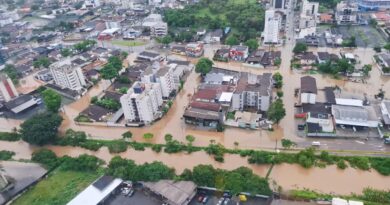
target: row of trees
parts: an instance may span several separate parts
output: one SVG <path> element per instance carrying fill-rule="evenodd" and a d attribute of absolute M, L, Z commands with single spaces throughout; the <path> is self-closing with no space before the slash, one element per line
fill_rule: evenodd
<path fill-rule="evenodd" d="M 119 57 L 115 56 L 113 56 L 108 59 L 108 63 L 100 70 L 101 75 L 103 79 L 110 80 L 110 81 L 114 78 L 118 77 L 119 75 L 119 71 L 123 68 L 122 61 Z"/>
<path fill-rule="evenodd" d="M 164 19 L 170 27 L 195 27 L 193 28 L 205 27 L 212 29 L 222 28 L 229 26 L 234 29 L 241 40 L 245 41 L 249 39 L 254 38 L 260 34 L 257 32 L 263 30 L 264 22 L 264 10 L 260 5 L 250 1 L 242 4 L 232 1 L 216 0 L 212 1 L 206 0 L 202 0 L 200 3 L 187 6 L 183 9 L 178 10 L 176 9 L 169 9 L 164 12 Z M 223 15 L 226 18 L 222 18 Z"/>

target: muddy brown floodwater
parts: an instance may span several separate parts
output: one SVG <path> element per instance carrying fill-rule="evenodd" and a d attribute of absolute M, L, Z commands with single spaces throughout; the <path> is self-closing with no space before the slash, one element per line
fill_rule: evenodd
<path fill-rule="evenodd" d="M 352 168 L 348 168 L 344 170 L 340 170 L 333 166 L 329 166 L 325 168 L 318 168 L 304 169 L 298 165 L 284 164 L 274 166 L 269 179 L 282 186 L 285 191 L 298 188 L 307 188 L 326 193 L 346 194 L 355 193 L 360 193 L 365 187 L 371 187 L 385 190 L 390 189 L 390 177 L 383 176 L 374 170 L 366 171 L 356 170 Z M 197 152 L 190 154 L 181 153 L 177 154 L 156 153 L 149 149 L 142 151 L 137 151 L 130 149 L 123 153 L 117 154 L 110 154 L 107 148 L 105 147 L 96 152 L 77 147 L 63 146 L 47 146 L 45 147 L 55 152 L 58 156 L 62 156 L 66 155 L 76 157 L 82 154 L 86 154 L 93 155 L 107 162 L 114 156 L 118 155 L 125 158 L 134 160 L 138 165 L 147 162 L 160 161 L 169 166 L 175 168 L 177 174 L 181 173 L 185 169 L 191 169 L 195 166 L 202 164 L 212 165 L 217 168 L 232 170 L 242 166 L 250 168 L 258 175 L 264 177 L 269 169 L 269 165 L 252 165 L 247 163 L 247 159 L 236 155 L 226 154 L 224 158 L 226 162 L 222 163 L 216 162 L 212 157 L 203 152 Z M 15 159 L 30 159 L 32 152 L 40 148 L 28 144 L 24 142 L 10 142 L 2 141 L 0 144 L 0 150 L 8 150 L 16 152 Z"/>

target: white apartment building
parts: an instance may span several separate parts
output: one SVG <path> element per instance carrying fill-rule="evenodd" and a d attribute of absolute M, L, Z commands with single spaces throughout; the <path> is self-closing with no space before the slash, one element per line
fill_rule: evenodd
<path fill-rule="evenodd" d="M 298 30 L 297 29 L 298 34 L 296 37 L 300 39 L 305 37 L 309 35 L 315 35 L 316 33 L 316 27 L 318 15 L 319 2 L 310 2 L 306 0 L 303 0 L 302 3 L 301 12 L 299 21 Z"/>
<path fill-rule="evenodd" d="M 150 14 L 149 16 L 145 18 L 142 24 L 142 26 L 149 27 L 151 32 L 151 36 L 156 37 L 164 36 L 167 35 L 168 31 L 168 27 L 167 23 L 163 22 L 162 17 L 160 14 Z"/>
<path fill-rule="evenodd" d="M 0 102 L 7 102 L 14 98 L 18 96 L 18 93 L 12 81 L 7 75 L 3 74 L 0 73 Z"/>
<path fill-rule="evenodd" d="M 83 88 L 86 84 L 85 78 L 80 67 L 76 66 L 74 66 L 70 63 L 70 59 L 68 59 L 51 65 L 50 68 L 53 78 L 56 84 L 62 87 L 68 88 L 72 90 L 79 91 Z"/>
<path fill-rule="evenodd" d="M 256 75 L 247 73 L 243 73 L 237 84 L 236 90 L 234 92 L 232 98 L 232 110 L 237 110 L 242 111 L 248 108 L 254 108 L 260 111 L 267 111 L 270 105 L 272 97 L 272 73 L 265 73 L 262 75 Z"/>
<path fill-rule="evenodd" d="M 356 24 L 358 21 L 358 16 L 357 11 L 358 13 L 358 8 L 357 4 L 349 2 L 343 1 L 339 3 L 338 3 L 336 8 L 336 12 L 335 16 L 337 24 L 341 25 L 350 24 Z"/>
<path fill-rule="evenodd" d="M 281 17 L 274 12 L 276 11 L 272 9 L 265 11 L 265 23 L 263 35 L 264 37 L 264 43 L 269 44 L 275 44 L 279 43 L 279 32 L 281 25 Z"/>
<path fill-rule="evenodd" d="M 158 118 L 162 113 L 158 111 L 163 102 L 161 92 L 161 86 L 157 83 L 146 83 L 136 82 L 129 90 L 127 94 L 121 96 L 120 100 L 124 114 L 125 118 L 128 122 L 142 122 L 148 124 L 152 122 Z"/>
<path fill-rule="evenodd" d="M 156 76 L 156 80 L 161 86 L 162 94 L 163 98 L 169 98 L 171 93 L 176 91 L 177 89 L 177 84 L 175 84 L 174 76 L 172 67 L 166 66 L 164 66 L 157 71 Z"/>

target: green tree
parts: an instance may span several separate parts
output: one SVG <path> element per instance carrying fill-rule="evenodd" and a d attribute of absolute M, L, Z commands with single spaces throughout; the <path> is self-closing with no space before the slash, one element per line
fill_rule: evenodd
<path fill-rule="evenodd" d="M 74 45 L 74 49 L 79 52 L 84 52 L 88 50 L 93 47 L 96 43 L 96 41 L 92 40 L 85 40 L 81 42 Z"/>
<path fill-rule="evenodd" d="M 386 43 L 388 44 L 385 44 L 383 48 L 388 51 L 386 52 L 389 52 L 390 50 L 390 43 Z"/>
<path fill-rule="evenodd" d="M 195 141 L 195 137 L 192 135 L 188 135 L 187 134 L 186 139 L 189 143 L 190 144 L 191 144 Z"/>
<path fill-rule="evenodd" d="M 283 84 L 283 76 L 278 72 L 276 72 L 272 77 L 274 82 L 275 88 L 279 88 L 278 89 L 282 88 Z"/>
<path fill-rule="evenodd" d="M 362 69 L 364 76 L 368 76 L 370 72 L 372 69 L 372 65 L 368 64 L 367 64 L 365 65 L 364 65 Z"/>
<path fill-rule="evenodd" d="M 297 43 L 296 44 L 293 50 L 294 53 L 302 53 L 307 51 L 307 49 L 308 49 L 306 44 L 304 43 L 299 42 Z"/>
<path fill-rule="evenodd" d="M 172 135 L 168 133 L 169 134 L 165 134 L 164 138 L 166 142 L 171 142 L 173 140 L 173 136 Z"/>
<path fill-rule="evenodd" d="M 166 45 L 170 44 L 173 40 L 170 35 L 168 35 L 164 36 L 161 40 L 161 43 L 165 45 Z"/>
<path fill-rule="evenodd" d="M 60 95 L 54 91 L 50 89 L 46 89 L 46 90 L 42 92 L 43 99 L 45 104 L 48 111 L 54 112 L 58 112 L 59 109 L 61 105 L 61 95 Z"/>
<path fill-rule="evenodd" d="M 20 76 L 19 75 L 15 67 L 16 66 L 14 66 L 10 64 L 6 64 L 3 70 L 0 71 L 3 72 L 12 80 L 14 84 L 18 84 Z"/>
<path fill-rule="evenodd" d="M 43 145 L 53 141 L 57 137 L 58 129 L 61 124 L 62 120 L 63 120 L 61 116 L 56 113 L 44 112 L 46 113 L 40 113 L 33 116 L 22 123 L 20 131 L 23 140 L 31 144 L 39 145 Z"/>
<path fill-rule="evenodd" d="M 64 58 L 65 57 L 71 56 L 72 52 L 69 48 L 65 48 L 61 50 L 61 54 Z"/>
<path fill-rule="evenodd" d="M 281 64 L 281 58 L 277 57 L 278 58 L 275 58 L 274 62 L 274 66 L 275 66 L 279 67 Z"/>
<path fill-rule="evenodd" d="M 204 186 L 215 187 L 216 174 L 216 170 L 210 165 L 199 165 L 195 167 L 194 166 L 192 174 L 193 176 L 193 180 L 196 184 L 200 186 Z"/>
<path fill-rule="evenodd" d="M 277 124 L 279 124 L 280 120 L 283 119 L 286 114 L 286 110 L 285 110 L 283 102 L 281 99 L 278 99 L 272 103 L 269 108 L 267 112 L 267 115 L 268 119 L 276 123 Z"/>
<path fill-rule="evenodd" d="M 258 43 L 257 39 L 250 39 L 245 42 L 246 47 L 247 45 L 250 51 L 254 51 L 259 47 L 259 43 Z"/>
<path fill-rule="evenodd" d="M 125 139 L 131 139 L 133 135 L 131 131 L 128 131 L 124 133 L 123 132 L 122 137 Z"/>
<path fill-rule="evenodd" d="M 129 54 L 125 51 L 122 51 L 121 54 L 121 59 L 126 59 L 128 55 Z"/>
<path fill-rule="evenodd" d="M 112 79 L 117 77 L 119 74 L 118 75 L 118 71 L 111 63 L 110 65 L 109 63 L 105 65 L 100 71 L 100 73 L 103 79 L 110 80 L 111 83 L 112 81 Z"/>
<path fill-rule="evenodd" d="M 56 167 L 59 163 L 58 159 L 55 153 L 52 151 L 48 149 L 44 148 L 45 149 L 40 149 L 36 151 L 33 152 L 31 160 L 35 162 L 39 163 L 45 166 L 50 169 Z"/>
<path fill-rule="evenodd" d="M 239 40 L 234 35 L 230 35 L 227 39 L 226 37 L 225 44 L 227 45 L 234 46 L 232 45 L 237 45 L 239 44 Z"/>
<path fill-rule="evenodd" d="M 41 57 L 37 59 L 38 60 L 33 61 L 33 64 L 34 68 L 38 68 L 42 67 L 47 68 L 49 67 L 51 63 L 49 59 L 50 58 L 45 57 Z"/>
<path fill-rule="evenodd" d="M 108 64 L 112 65 L 117 71 L 120 71 L 122 69 L 123 65 L 122 66 L 122 61 L 119 57 L 115 56 L 113 56 L 108 59 Z"/>
<path fill-rule="evenodd" d="M 200 73 L 202 74 L 200 75 L 205 75 L 210 72 L 214 63 L 210 59 L 206 58 L 200 58 L 195 67 L 195 72 Z"/>
<path fill-rule="evenodd" d="M 78 171 L 96 171 L 104 162 L 100 159 L 94 156 L 89 155 L 85 154 L 83 154 L 75 158 L 68 157 L 64 157 L 63 159 L 63 163 L 61 165 L 61 169 L 65 170 Z"/>

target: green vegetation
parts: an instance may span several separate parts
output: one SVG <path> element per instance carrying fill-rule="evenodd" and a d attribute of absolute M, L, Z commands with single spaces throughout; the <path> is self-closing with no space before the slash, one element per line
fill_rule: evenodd
<path fill-rule="evenodd" d="M 146 44 L 145 42 L 139 41 L 133 41 L 117 40 L 113 40 L 110 42 L 114 45 L 124 46 L 128 47 L 141 46 Z"/>
<path fill-rule="evenodd" d="M 271 193 L 267 180 L 256 175 L 248 168 L 242 167 L 232 171 L 228 171 L 219 169 L 215 169 L 210 165 L 198 165 L 191 171 L 187 169 L 179 176 L 175 176 L 174 170 L 159 162 L 146 163 L 142 165 L 137 165 L 131 160 L 124 159 L 118 156 L 112 158 L 108 166 L 106 173 L 113 176 L 122 178 L 126 180 L 141 181 L 155 181 L 163 179 L 168 179 L 191 180 L 200 186 L 210 186 L 225 190 L 230 190 L 234 194 L 244 191 L 252 193 L 270 195 Z"/>
<path fill-rule="evenodd" d="M 226 38 L 225 43 L 227 45 L 233 46 L 234 45 L 238 45 L 240 43 L 238 39 L 234 35 L 230 35 L 230 36 Z"/>
<path fill-rule="evenodd" d="M 31 144 L 39 145 L 43 145 L 54 141 L 57 136 L 59 126 L 61 125 L 62 120 L 63 120 L 61 116 L 55 113 L 46 112 L 44 113 L 40 113 L 33 116 L 22 123 L 20 127 L 21 127 L 20 131 L 23 140 Z"/>
<path fill-rule="evenodd" d="M 38 60 L 33 61 L 33 64 L 34 68 L 40 68 L 42 67 L 47 68 L 49 67 L 51 63 L 49 58 L 47 57 L 41 57 L 37 59 Z"/>
<path fill-rule="evenodd" d="M 282 88 L 283 84 L 283 76 L 278 72 L 276 72 L 272 77 L 273 79 L 275 88 L 279 89 Z"/>
<path fill-rule="evenodd" d="M 282 146 L 283 148 L 287 148 L 288 149 L 297 145 L 296 143 L 288 139 L 283 139 L 281 140 Z"/>
<path fill-rule="evenodd" d="M 133 135 L 131 131 L 128 131 L 122 134 L 123 139 L 131 139 Z"/>
<path fill-rule="evenodd" d="M 116 141 L 113 141 L 108 144 L 108 148 L 110 153 L 118 153 L 125 152 L 127 149 L 128 145 L 123 141 L 119 140 L 114 140 Z"/>
<path fill-rule="evenodd" d="M 77 122 L 84 122 L 88 123 L 93 122 L 89 117 L 81 114 L 79 114 L 74 120 Z"/>
<path fill-rule="evenodd" d="M 256 38 L 260 33 L 258 32 L 263 30 L 264 22 L 264 8 L 254 0 L 212 0 L 214 1 L 206 0 L 202 0 L 201 2 L 193 5 L 189 5 L 182 9 L 169 9 L 164 11 L 164 19 L 168 24 L 170 28 L 202 28 L 216 29 L 218 28 L 231 27 L 235 35 L 239 37 L 240 41 L 245 41 L 252 38 Z"/>
<path fill-rule="evenodd" d="M 306 44 L 304 43 L 299 42 L 297 43 L 296 44 L 293 50 L 293 51 L 295 54 L 300 53 L 306 52 L 308 48 Z"/>
<path fill-rule="evenodd" d="M 349 63 L 347 59 L 341 59 L 339 60 L 333 61 L 333 60 L 322 63 L 317 65 L 319 71 L 326 74 L 330 74 L 334 76 L 338 76 L 339 73 L 350 73 L 354 71 L 354 65 L 350 63 Z"/>
<path fill-rule="evenodd" d="M 61 105 L 61 95 L 60 95 L 54 91 L 50 89 L 46 89 L 46 90 L 42 92 L 43 99 L 45 104 L 48 111 L 53 112 L 58 112 L 59 109 Z"/>
<path fill-rule="evenodd" d="M 154 135 L 151 133 L 145 133 L 143 136 L 144 139 L 149 140 L 153 139 Z"/>
<path fill-rule="evenodd" d="M 121 107 L 120 102 L 114 99 L 110 98 L 103 98 L 99 100 L 98 100 L 92 103 L 102 107 L 113 111 L 117 111 Z"/>
<path fill-rule="evenodd" d="M 226 120 L 227 119 L 235 120 L 235 111 L 231 112 L 227 112 L 226 116 Z"/>
<path fill-rule="evenodd" d="M 353 36 L 352 35 L 349 39 L 343 40 L 342 45 L 344 47 L 357 47 L 356 42 L 356 38 Z"/>
<path fill-rule="evenodd" d="M 0 141 L 19 141 L 21 139 L 21 135 L 16 132 L 8 133 L 10 132 L 0 132 Z"/>
<path fill-rule="evenodd" d="M 274 62 L 274 66 L 275 66 L 279 67 L 281 64 L 281 58 L 277 57 L 278 58 L 275 58 Z"/>
<path fill-rule="evenodd" d="M 215 160 L 219 162 L 224 162 L 224 153 L 226 152 L 226 148 L 221 144 L 210 143 L 208 147 L 205 148 L 206 153 L 210 154 L 208 155 L 213 155 Z"/>
<path fill-rule="evenodd" d="M 339 196 L 339 197 L 351 200 L 358 200 L 364 202 L 364 204 L 376 205 L 389 204 L 390 202 L 390 191 L 385 191 L 377 190 L 370 188 L 365 188 L 362 193 L 363 194 L 359 195 L 354 194 L 350 196 Z M 327 194 L 319 193 L 315 191 L 307 189 L 302 189 L 304 190 L 291 190 L 289 193 L 289 197 L 290 197 L 295 200 L 311 200 L 322 199 L 331 200 L 334 196 Z"/>
<path fill-rule="evenodd" d="M 85 40 L 79 43 L 75 44 L 73 48 L 80 53 L 85 52 L 92 48 L 97 42 L 93 40 Z"/>
<path fill-rule="evenodd" d="M 16 86 L 19 82 L 20 76 L 17 71 L 14 65 L 8 64 L 6 64 L 4 68 L 4 69 L 1 70 L 1 72 L 6 74 L 12 81 Z"/>
<path fill-rule="evenodd" d="M 67 48 L 65 48 L 61 50 L 61 53 L 62 57 L 67 57 L 72 55 L 72 53 L 71 49 Z"/>
<path fill-rule="evenodd" d="M 103 79 L 110 80 L 110 81 L 114 78 L 118 77 L 119 75 L 119 71 L 123 68 L 122 61 L 119 57 L 115 56 L 113 56 L 108 59 L 108 63 L 104 65 L 104 67 L 100 70 L 100 74 L 101 74 Z M 121 77 L 119 80 L 123 80 Z M 128 82 L 129 81 L 126 81 L 126 85 Z M 131 83 L 130 81 L 129 85 Z"/>
<path fill-rule="evenodd" d="M 173 179 L 174 175 L 174 170 L 159 162 L 146 163 L 142 165 L 137 165 L 131 160 L 124 159 L 118 156 L 114 156 L 111 160 L 106 171 L 107 174 L 112 176 L 119 177 L 126 180 L 139 181 L 157 181 L 163 179 Z"/>
<path fill-rule="evenodd" d="M 257 49 L 259 46 L 258 40 L 256 39 L 250 39 L 246 41 L 245 44 L 247 46 L 248 46 L 250 52 L 257 50 Z"/>
<path fill-rule="evenodd" d="M 200 58 L 195 67 L 195 71 L 196 73 L 200 73 L 201 75 L 205 75 L 210 72 L 214 63 L 210 59 L 206 58 L 202 57 L 204 58 Z"/>
<path fill-rule="evenodd" d="M 0 152 L 0 161 L 3 161 L 12 159 L 12 158 L 15 154 L 16 153 L 12 151 L 2 150 Z"/>
<path fill-rule="evenodd" d="M 60 162 L 57 157 L 55 153 L 53 151 L 46 149 L 41 149 L 37 151 L 35 151 L 32 155 L 32 161 L 35 162 L 39 163 L 43 165 L 48 169 L 52 169 L 58 166 Z"/>
<path fill-rule="evenodd" d="M 277 99 L 271 104 L 267 112 L 267 118 L 277 124 L 283 119 L 286 114 L 286 110 L 285 110 L 283 102 L 281 99 Z"/>
<path fill-rule="evenodd" d="M 89 172 L 71 171 L 67 171 L 58 169 L 52 172 L 49 177 L 44 179 L 30 189 L 20 197 L 16 199 L 13 203 L 13 205 L 40 205 L 45 204 L 58 205 L 62 205 L 67 203 L 79 193 L 100 176 L 100 173 L 95 171 Z"/>

